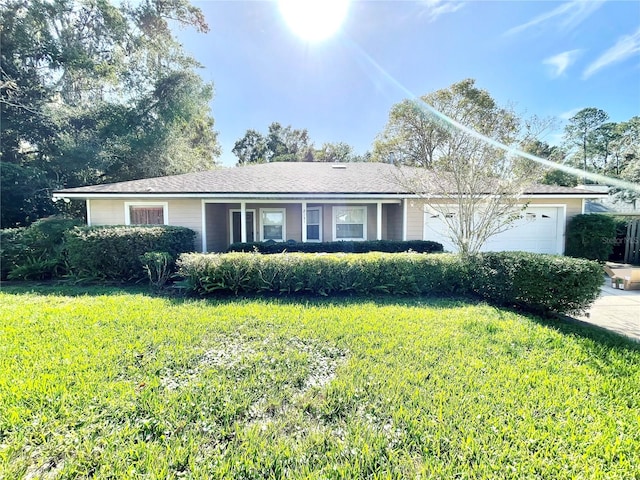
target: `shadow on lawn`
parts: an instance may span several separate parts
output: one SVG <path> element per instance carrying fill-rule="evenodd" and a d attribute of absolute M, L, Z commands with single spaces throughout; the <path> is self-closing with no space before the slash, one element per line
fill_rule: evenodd
<path fill-rule="evenodd" d="M 305 294 L 279 295 L 275 294 L 255 295 L 237 295 L 222 293 L 209 297 L 186 295 L 182 290 L 170 288 L 155 291 L 146 284 L 124 284 L 120 283 L 106 284 L 79 284 L 66 281 L 49 281 L 47 282 L 0 282 L 0 292 L 8 294 L 36 294 L 46 296 L 104 296 L 132 294 L 162 299 L 176 305 L 193 301 L 201 301 L 213 305 L 256 300 L 270 302 L 276 305 L 305 305 L 330 306 L 338 304 L 342 306 L 373 304 L 380 306 L 424 307 L 435 309 L 445 309 L 486 304 L 482 299 L 454 296 L 448 297 L 372 295 L 368 296 L 343 294 L 321 297 Z M 511 308 L 494 306 L 499 318 L 506 312 L 513 312 L 523 316 L 532 322 L 566 336 L 578 337 L 595 342 L 602 347 L 640 352 L 640 343 L 622 335 L 597 326 L 585 323 L 564 315 L 554 315 L 543 317 Z"/>

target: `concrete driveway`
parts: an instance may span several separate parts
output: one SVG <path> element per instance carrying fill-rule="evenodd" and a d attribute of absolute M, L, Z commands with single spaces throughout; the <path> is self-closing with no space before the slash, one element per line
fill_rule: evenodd
<path fill-rule="evenodd" d="M 586 315 L 574 317 L 578 320 L 596 325 L 616 332 L 634 339 L 640 341 L 640 290 L 623 290 L 615 289 L 609 286 L 610 280 L 605 285 L 601 287 L 601 293 L 598 299 L 594 303 Z"/>

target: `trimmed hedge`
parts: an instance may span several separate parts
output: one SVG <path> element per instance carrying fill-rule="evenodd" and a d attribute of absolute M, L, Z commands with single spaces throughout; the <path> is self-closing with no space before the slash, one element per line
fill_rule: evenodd
<path fill-rule="evenodd" d="M 203 295 L 219 292 L 246 293 L 266 292 L 286 294 L 299 292 L 324 296 L 339 293 L 354 293 L 358 294 L 385 293 L 397 295 L 408 294 L 450 294 L 463 292 L 466 287 L 464 264 L 457 256 L 438 254 L 397 253 L 393 254 L 375 252 L 364 254 L 323 254 L 285 253 L 277 255 L 263 255 L 255 253 L 199 254 L 183 254 L 178 261 L 178 274 L 185 278 L 188 289 Z"/>
<path fill-rule="evenodd" d="M 598 297 L 603 280 L 603 270 L 597 262 L 561 256 L 537 254 L 522 252 L 497 252 L 480 254 L 470 259 L 471 283 L 473 292 L 493 304 L 512 306 L 537 313 L 555 312 L 562 313 L 578 313 L 583 311 Z"/>
<path fill-rule="evenodd" d="M 565 253 L 569 256 L 601 261 L 607 261 L 609 257 L 613 252 L 613 248 L 616 236 L 616 222 L 612 217 L 599 214 L 584 214 L 577 215 L 571 219 L 567 227 L 567 236 Z"/>
<path fill-rule="evenodd" d="M 412 251 L 419 253 L 436 253 L 443 252 L 443 245 L 433 241 L 424 241 L 420 240 L 404 241 L 377 240 L 379 241 L 346 241 L 324 242 L 275 242 L 271 241 L 261 242 L 233 243 L 228 247 L 227 252 L 256 252 L 266 254 L 274 254 L 286 252 L 325 253 L 356 253 L 379 252 L 396 253 Z"/>
<path fill-rule="evenodd" d="M 71 273 L 82 279 L 105 279 L 127 281 L 140 279 L 146 276 L 140 257 L 147 252 L 154 251 L 165 252 L 173 258 L 184 252 L 193 251 L 195 232 L 186 227 L 163 226 L 99 226 L 75 228 L 65 234 L 65 242 Z"/>
<path fill-rule="evenodd" d="M 184 278 L 187 289 L 203 296 L 223 292 L 238 294 L 249 294 L 266 292 L 278 294 L 302 293 L 327 296 L 336 293 L 411 295 L 477 295 L 494 304 L 513 306 L 538 313 L 554 312 L 563 313 L 574 313 L 584 310 L 598 295 L 603 278 L 600 266 L 595 262 L 565 257 L 516 252 L 482 254 L 468 259 L 455 254 L 381 253 L 353 254 L 321 254 L 285 253 L 278 255 L 263 255 L 255 253 L 201 254 L 194 253 L 181 255 L 178 261 L 178 273 Z"/>

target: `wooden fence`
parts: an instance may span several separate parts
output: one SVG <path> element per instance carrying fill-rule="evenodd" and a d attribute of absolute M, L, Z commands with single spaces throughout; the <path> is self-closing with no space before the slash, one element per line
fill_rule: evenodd
<path fill-rule="evenodd" d="M 640 264 L 640 220 L 631 220 L 627 226 L 627 232 L 625 240 L 625 250 L 624 259 L 625 263 L 636 265 Z"/>

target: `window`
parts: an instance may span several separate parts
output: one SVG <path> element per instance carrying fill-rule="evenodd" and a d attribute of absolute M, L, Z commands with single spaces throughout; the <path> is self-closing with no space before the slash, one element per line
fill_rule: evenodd
<path fill-rule="evenodd" d="M 322 212 L 322 207 L 312 207 L 307 209 L 306 219 L 307 241 L 318 242 L 322 240 L 322 230 L 321 226 Z"/>
<path fill-rule="evenodd" d="M 367 224 L 367 207 L 333 207 L 333 234 L 334 240 L 366 240 Z"/>
<path fill-rule="evenodd" d="M 125 225 L 159 225 L 168 224 L 168 216 L 167 211 L 168 209 L 167 202 L 151 203 L 125 202 Z"/>
<path fill-rule="evenodd" d="M 268 240 L 279 241 L 284 241 L 286 236 L 286 231 L 285 227 L 286 221 L 286 209 L 261 209 L 261 240 L 264 241 Z"/>

